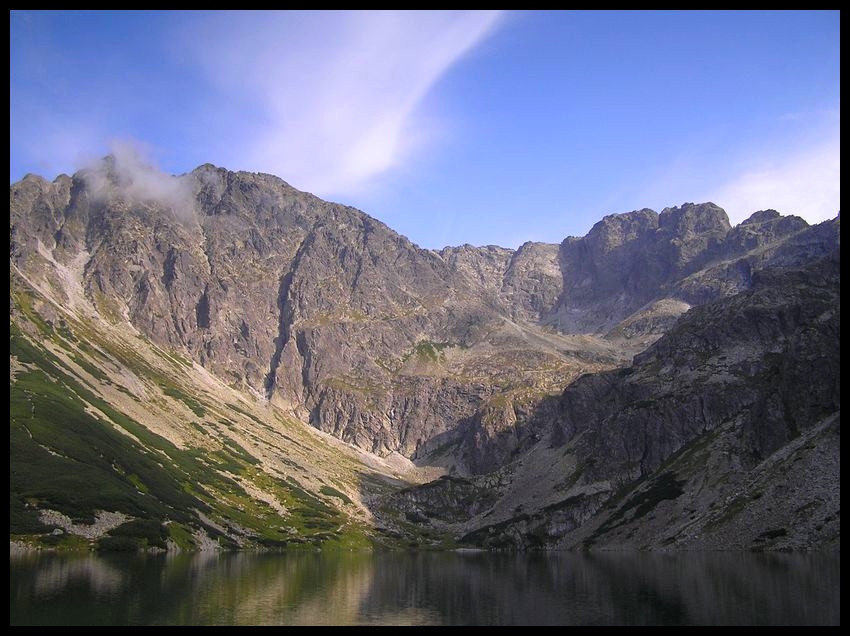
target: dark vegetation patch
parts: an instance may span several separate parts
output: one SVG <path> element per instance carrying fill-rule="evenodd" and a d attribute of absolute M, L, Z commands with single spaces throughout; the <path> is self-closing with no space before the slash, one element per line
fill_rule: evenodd
<path fill-rule="evenodd" d="M 516 546 L 513 540 L 505 531 L 511 527 L 518 524 L 530 521 L 533 518 L 528 514 L 524 513 L 505 520 L 501 522 L 480 528 L 461 537 L 460 542 L 463 544 L 479 545 L 494 549 L 508 549 Z"/>
<path fill-rule="evenodd" d="M 451 343 L 447 342 L 435 342 L 424 340 L 417 344 L 414 350 L 414 354 L 421 359 L 427 360 L 433 362 L 441 362 L 444 358 L 443 351 L 451 346 Z"/>
<path fill-rule="evenodd" d="M 173 385 L 166 383 L 161 383 L 160 387 L 164 394 L 183 402 L 192 412 L 199 417 L 205 417 L 206 411 L 202 404 Z"/>
<path fill-rule="evenodd" d="M 582 502 L 586 498 L 584 493 L 569 497 L 561 501 L 545 506 L 542 511 L 550 513 L 568 509 Z"/>
<path fill-rule="evenodd" d="M 675 500 L 684 492 L 682 488 L 685 482 L 684 480 L 677 480 L 674 472 L 668 471 L 656 478 L 647 489 L 633 497 L 623 505 L 615 516 L 617 518 L 634 507 L 635 511 L 632 517 L 632 521 L 640 519 L 656 507 L 663 500 Z"/>
<path fill-rule="evenodd" d="M 268 428 L 268 424 L 264 422 L 249 412 L 234 404 L 227 403 L 227 407 L 236 412 L 250 419 L 262 427 Z"/>
<path fill-rule="evenodd" d="M 137 519 L 125 523 L 108 532 L 108 536 L 101 539 L 98 543 L 99 549 L 106 550 L 143 549 L 152 547 L 166 549 L 166 541 L 169 537 L 168 529 L 158 521 L 153 519 Z M 129 547 L 135 543 L 134 549 Z"/>
<path fill-rule="evenodd" d="M 335 497 L 341 500 L 345 503 L 352 504 L 352 500 L 346 495 L 342 492 L 330 486 L 325 485 L 320 488 L 320 493 L 326 496 Z"/>
<path fill-rule="evenodd" d="M 525 547 L 532 549 L 544 549 L 549 545 L 554 537 L 550 535 L 547 526 L 548 515 L 567 510 L 583 502 L 587 495 L 579 494 L 548 505 L 533 514 L 522 513 L 498 523 L 485 526 L 463 536 L 460 541 L 465 544 L 479 545 L 494 549 L 511 549 L 519 547 L 507 531 L 512 527 L 523 523 L 527 527 L 522 534 Z"/>
<path fill-rule="evenodd" d="M 614 513 L 610 515 L 584 543 L 586 548 L 590 548 L 599 537 L 612 530 L 627 523 L 635 521 L 645 516 L 661 502 L 667 500 L 676 500 L 684 491 L 682 487 L 686 481 L 676 479 L 676 473 L 672 471 L 667 471 L 652 479 L 646 488 L 638 492 L 633 489 L 632 494 Z M 630 519 L 625 519 L 625 515 L 631 510 L 635 510 Z"/>
<path fill-rule="evenodd" d="M 776 529 L 770 529 L 763 532 L 754 540 L 757 541 L 763 541 L 770 540 L 782 537 L 787 536 L 788 532 L 785 528 L 778 528 Z"/>

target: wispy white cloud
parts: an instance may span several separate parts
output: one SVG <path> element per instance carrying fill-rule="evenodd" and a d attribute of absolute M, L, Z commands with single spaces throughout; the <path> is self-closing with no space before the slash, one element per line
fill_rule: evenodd
<path fill-rule="evenodd" d="M 780 213 L 798 215 L 813 224 L 835 217 L 840 208 L 840 110 L 837 105 L 831 104 L 821 108 L 778 115 L 769 133 L 750 138 L 743 134 L 734 140 L 717 138 L 713 135 L 700 135 L 677 148 L 659 169 L 652 169 L 647 179 L 632 190 L 614 193 L 615 203 L 597 211 L 603 213 L 647 206 L 658 209 L 688 201 L 712 201 L 725 209 L 733 225 L 741 222 L 758 210 L 777 209 Z"/>
<path fill-rule="evenodd" d="M 784 214 L 794 214 L 802 217 L 812 224 L 835 217 L 839 210 L 840 202 L 840 138 L 837 132 L 835 138 L 804 146 L 771 160 L 764 160 L 737 177 L 717 188 L 707 197 L 725 208 L 733 224 L 743 221 L 754 211 L 770 208 L 776 209 Z"/>
<path fill-rule="evenodd" d="M 373 178 L 401 164 L 422 139 L 422 129 L 416 113 L 426 95 L 452 65 L 489 35 L 500 20 L 499 12 L 305 12 L 217 14 L 201 24 L 195 22 L 182 41 L 189 45 L 191 61 L 199 63 L 229 109 L 238 102 L 240 111 L 254 114 L 234 123 L 228 161 L 232 167 L 277 173 L 297 186 L 325 196 L 351 193 L 365 186 Z"/>

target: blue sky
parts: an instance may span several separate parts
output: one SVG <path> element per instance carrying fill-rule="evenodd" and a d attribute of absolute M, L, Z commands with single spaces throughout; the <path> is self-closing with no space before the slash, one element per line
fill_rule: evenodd
<path fill-rule="evenodd" d="M 815 222 L 835 216 L 840 206 L 840 13 L 836 12 L 656 12 L 244 13 L 10 12 L 10 182 L 31 171 L 52 178 L 75 170 L 108 153 L 113 144 L 135 143 L 163 171 L 178 175 L 208 161 L 228 168 L 275 173 L 296 187 L 360 208 L 429 249 L 457 243 L 518 245 L 527 240 L 559 241 L 567 235 L 582 235 L 605 214 L 711 200 L 726 208 L 734 223 L 768 206 Z"/>

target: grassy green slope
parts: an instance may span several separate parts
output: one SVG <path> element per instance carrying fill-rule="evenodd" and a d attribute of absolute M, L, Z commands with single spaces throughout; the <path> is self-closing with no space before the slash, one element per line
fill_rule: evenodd
<path fill-rule="evenodd" d="M 77 546 L 93 544 L 103 548 L 128 549 L 177 545 L 188 550 L 215 542 L 224 547 L 277 547 L 314 546 L 367 547 L 384 539 L 371 533 L 369 514 L 361 502 L 361 485 L 376 479 L 375 467 L 364 464 L 355 452 L 317 436 L 280 410 L 225 386 L 175 352 L 166 352 L 119 324 L 62 310 L 21 279 L 10 278 L 10 535 L 15 539 L 43 545 Z M 83 539 L 73 528 L 56 531 L 55 515 L 46 517 L 44 511 L 60 512 L 80 527 L 91 526 L 102 512 L 122 513 L 126 522 L 95 538 Z"/>

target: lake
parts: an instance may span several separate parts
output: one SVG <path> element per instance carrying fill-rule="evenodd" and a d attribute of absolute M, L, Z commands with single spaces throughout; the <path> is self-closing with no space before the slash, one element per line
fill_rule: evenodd
<path fill-rule="evenodd" d="M 212 553 L 155 555 L 10 553 L 10 625 L 52 625 L 112 624 L 116 625 L 369 624 L 565 624 L 671 624 L 840 624 L 840 554 L 667 553 L 663 554 L 608 552 L 583 554 L 403 553 L 302 553 L 290 554 Z"/>

